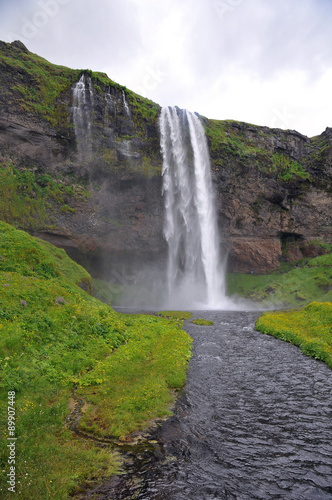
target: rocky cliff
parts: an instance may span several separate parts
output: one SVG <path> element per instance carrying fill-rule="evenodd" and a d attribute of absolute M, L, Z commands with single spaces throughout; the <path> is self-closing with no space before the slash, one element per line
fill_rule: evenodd
<path fill-rule="evenodd" d="M 214 174 L 221 225 L 230 253 L 230 267 L 238 271 L 248 271 L 250 266 L 253 271 L 262 271 L 276 268 L 282 258 L 289 260 L 298 260 L 304 257 L 312 257 L 324 251 L 317 242 L 327 242 L 331 240 L 331 191 L 332 169 L 332 129 L 328 128 L 319 136 L 311 139 L 295 131 L 275 129 L 231 121 L 222 122 L 206 120 L 206 130 L 209 138 L 212 167 Z"/>
<path fill-rule="evenodd" d="M 121 273 L 130 281 L 132 272 L 146 262 L 159 261 L 165 258 L 166 246 L 163 236 L 163 201 L 161 191 L 161 160 L 158 128 L 159 106 L 110 80 L 105 74 L 56 66 L 31 53 L 20 42 L 0 43 L 0 218 L 67 249 L 68 253 L 99 275 L 121 281 Z M 277 268 L 284 252 L 288 247 L 287 259 L 295 259 L 324 251 L 317 242 L 327 242 L 331 235 L 332 129 L 327 129 L 321 136 L 310 139 L 294 131 L 285 131 L 230 121 L 215 121 L 201 117 L 207 132 L 224 250 L 229 252 L 229 269 L 237 271 L 264 271 Z"/>

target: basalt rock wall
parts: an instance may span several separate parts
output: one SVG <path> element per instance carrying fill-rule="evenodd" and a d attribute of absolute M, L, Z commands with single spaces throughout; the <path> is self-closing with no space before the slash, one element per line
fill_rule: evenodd
<path fill-rule="evenodd" d="M 209 137 L 212 167 L 214 174 L 220 223 L 227 245 L 230 250 L 229 261 L 230 268 L 236 271 L 256 271 L 265 271 L 277 268 L 281 260 L 298 260 L 304 257 L 320 255 L 326 251 L 318 243 L 331 241 L 332 129 L 328 128 L 319 136 L 311 139 L 295 131 L 285 131 L 230 121 L 223 122 L 218 144 L 213 136 L 214 121 L 207 121 L 207 132 Z"/>
<path fill-rule="evenodd" d="M 1 218 L 66 249 L 74 257 L 100 277 L 128 276 L 145 264 L 166 259 L 166 246 L 163 234 L 163 204 L 161 178 L 162 159 L 160 151 L 158 121 L 160 106 L 113 82 L 105 74 L 56 66 L 31 53 L 19 41 L 8 44 L 0 41 L 0 186 L 3 202 L 0 206 Z M 324 251 L 318 242 L 329 242 L 331 225 L 332 129 L 327 129 L 321 136 L 310 139 L 294 131 L 285 131 L 230 121 L 215 121 L 201 117 L 207 133 L 223 249 L 228 255 L 229 270 L 262 272 L 277 268 L 282 258 L 295 259 Z M 75 91 L 79 81 L 83 90 L 79 103 Z M 285 254 L 285 247 L 292 250 Z"/>

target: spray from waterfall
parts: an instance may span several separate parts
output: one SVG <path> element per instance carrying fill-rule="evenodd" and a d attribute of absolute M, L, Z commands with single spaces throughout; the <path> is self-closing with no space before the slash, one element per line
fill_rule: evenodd
<path fill-rule="evenodd" d="M 222 308 L 227 301 L 225 294 L 225 272 L 219 254 L 220 244 L 208 149 L 204 129 L 197 115 L 177 108 L 168 107 L 162 109 L 160 118 L 161 146 L 163 157 L 163 191 L 165 203 L 165 213 L 164 232 L 168 245 L 167 283 L 168 291 L 168 306 L 174 308 L 190 307 L 199 308 Z"/>

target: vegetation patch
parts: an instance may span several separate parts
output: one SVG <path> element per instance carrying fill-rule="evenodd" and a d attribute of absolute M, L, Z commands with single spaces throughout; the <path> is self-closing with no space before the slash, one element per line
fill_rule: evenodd
<path fill-rule="evenodd" d="M 128 163 L 120 162 L 119 169 L 127 169 L 133 173 L 142 172 L 146 177 L 160 176 L 162 161 L 160 151 L 158 128 L 158 119 L 161 107 L 152 101 L 137 94 L 111 80 L 105 73 L 95 72 L 89 69 L 76 70 L 52 64 L 41 57 L 28 51 L 22 44 L 0 42 L 0 88 L 4 90 L 0 95 L 0 103 L 15 112 L 28 114 L 32 120 L 43 120 L 54 128 L 60 137 L 73 140 L 73 123 L 71 115 L 72 95 L 72 88 L 83 73 L 91 78 L 99 108 L 104 106 L 105 92 L 112 92 L 118 101 L 125 98 L 130 110 L 130 122 L 134 126 L 130 134 L 125 126 L 123 135 L 118 123 L 116 128 L 121 140 L 136 140 L 136 147 L 142 155 L 142 161 Z M 119 162 L 115 152 L 107 147 L 102 154 L 106 163 Z M 102 132 L 100 120 L 95 112 L 93 116 L 93 128 Z"/>
<path fill-rule="evenodd" d="M 182 320 L 189 319 L 193 316 L 191 312 L 183 311 L 161 311 L 157 313 L 159 314 L 157 315 L 170 319 Z"/>
<path fill-rule="evenodd" d="M 101 301 L 110 305 L 114 305 L 119 303 L 123 293 L 123 288 L 124 288 L 122 284 L 112 284 L 103 280 L 92 278 L 92 295 Z"/>
<path fill-rule="evenodd" d="M 42 172 L 36 172 L 34 167 L 18 169 L 10 160 L 0 160 L 0 217 L 1 219 L 14 225 L 19 228 L 23 228 L 29 230 L 52 227 L 56 224 L 56 214 L 59 212 L 63 214 L 70 214 L 75 212 L 75 208 L 70 206 L 80 202 L 85 202 L 92 194 L 82 186 L 77 184 L 73 185 L 71 180 L 67 179 L 53 178 L 49 174 Z"/>
<path fill-rule="evenodd" d="M 223 167 L 226 165 L 225 160 L 231 156 L 238 160 L 244 165 L 256 165 L 260 170 L 268 172 L 273 171 L 274 167 L 271 160 L 271 154 L 267 151 L 259 144 L 254 142 L 246 137 L 243 131 L 241 133 L 241 126 L 235 127 L 237 123 L 232 120 L 216 120 L 208 119 L 205 124 L 205 130 L 208 138 L 210 154 L 213 162 L 213 165 Z M 252 125 L 253 130 L 259 129 Z"/>
<path fill-rule="evenodd" d="M 13 80 L 11 88 L 15 95 L 15 100 L 25 112 L 38 114 L 57 128 L 68 127 L 69 115 L 69 111 L 68 107 L 62 105 L 61 95 L 70 90 L 73 82 L 79 78 L 80 70 L 73 70 L 66 67 L 52 64 L 41 57 L 28 51 L 19 49 L 11 44 L 5 44 L 5 49 L 3 43 L 0 50 L 1 59 L 0 66 L 0 75 L 10 73 Z"/>
<path fill-rule="evenodd" d="M 197 325 L 204 326 L 211 326 L 215 323 L 213 321 L 200 318 L 196 319 L 191 322 Z"/>
<path fill-rule="evenodd" d="M 303 259 L 295 264 L 286 264 L 277 271 L 268 275 L 255 275 L 240 273 L 229 273 L 227 277 L 227 293 L 230 295 L 236 295 L 248 298 L 266 307 L 289 306 L 293 306 L 305 305 L 312 301 L 332 301 L 332 254 L 322 255 L 322 256 L 310 259 Z"/>
<path fill-rule="evenodd" d="M 296 161 L 291 159 L 287 156 L 283 154 L 279 154 L 275 153 L 273 156 L 273 164 L 274 168 L 278 173 L 278 178 L 280 181 L 287 182 L 296 179 L 296 178 L 304 180 L 308 180 L 311 176 L 309 174 L 301 164 Z"/>
<path fill-rule="evenodd" d="M 19 451 L 17 455 L 17 492 L 22 499 L 41 498 L 64 499 L 77 490 L 77 486 L 92 478 L 99 479 L 117 472 L 120 466 L 120 457 L 109 445 L 102 449 L 94 445 L 92 440 L 82 440 L 65 426 L 66 418 L 72 414 L 78 397 L 84 401 L 80 429 L 94 438 L 127 439 L 131 433 L 147 426 L 151 420 L 169 415 L 169 406 L 174 399 L 174 391 L 184 384 L 187 364 L 191 354 L 191 340 L 176 322 L 157 317 L 121 315 L 82 290 L 90 288 L 90 277 L 86 271 L 68 258 L 64 251 L 36 239 L 2 222 L 0 226 L 0 379 L 2 389 L 0 399 L 0 431 L 3 437 L 0 447 L 0 459 L 2 471 L 0 489 L 2 498 L 10 498 L 6 482 L 8 468 L 7 427 L 6 423 L 7 391 L 15 391 L 16 434 Z"/>
<path fill-rule="evenodd" d="M 240 173 L 244 170 L 257 170 L 266 176 L 274 179 L 292 192 L 298 195 L 304 192 L 308 181 L 320 185 L 325 189 L 329 189 L 329 183 L 324 172 L 323 166 L 326 161 L 326 156 L 329 150 L 329 145 L 327 140 L 321 137 L 306 143 L 307 153 L 298 162 L 286 152 L 277 152 L 273 146 L 273 138 L 279 137 L 287 141 L 287 132 L 279 131 L 231 120 L 212 120 L 203 118 L 205 129 L 209 144 L 210 155 L 213 168 L 225 169 L 230 167 L 236 172 Z"/>
<path fill-rule="evenodd" d="M 268 334 L 285 341 L 290 342 L 300 347 L 303 353 L 316 359 L 323 361 L 332 369 L 332 303 L 328 302 L 324 303 L 312 302 L 304 308 L 300 310 L 296 310 L 279 312 L 272 312 L 264 313 L 256 322 L 256 329 L 263 333 Z"/>

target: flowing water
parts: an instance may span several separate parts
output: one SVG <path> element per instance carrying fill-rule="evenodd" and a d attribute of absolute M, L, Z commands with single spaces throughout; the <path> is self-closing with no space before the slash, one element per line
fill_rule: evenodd
<path fill-rule="evenodd" d="M 324 364 L 301 354 L 300 348 L 254 331 L 254 324 L 259 313 L 204 311 L 195 316 L 214 320 L 214 326 L 201 327 L 186 321 L 184 327 L 194 339 L 193 356 L 190 362 L 186 386 L 176 406 L 174 416 L 169 419 L 137 449 L 133 448 L 132 461 L 128 466 L 128 473 L 98 487 L 83 498 L 123 500 L 210 500 L 214 499 L 253 500 L 332 500 L 332 371 Z"/>
<path fill-rule="evenodd" d="M 168 247 L 168 266 L 167 270 L 168 306 L 177 308 L 186 307 L 205 307 L 220 308 L 226 300 L 224 272 L 219 255 L 219 239 L 208 149 L 204 129 L 197 115 L 177 108 L 166 107 L 162 109 L 160 118 L 161 148 L 163 156 L 163 189 L 165 204 L 165 217 L 164 232 Z"/>
<path fill-rule="evenodd" d="M 131 116 L 131 114 L 129 106 L 126 100 L 125 92 L 123 91 L 122 90 L 123 106 L 126 116 L 130 118 Z"/>
<path fill-rule="evenodd" d="M 196 309 L 203 304 L 207 310 L 195 315 L 214 320 L 214 326 L 200 327 L 186 320 L 184 328 L 194 338 L 193 355 L 189 365 L 187 382 L 172 416 L 139 445 L 122 447 L 127 455 L 127 474 L 112 479 L 76 498 L 127 500 L 270 500 L 332 500 L 332 371 L 325 365 L 303 355 L 297 347 L 258 333 L 253 329 L 258 312 L 213 311 L 233 304 L 225 295 L 224 267 L 220 261 L 218 231 L 207 145 L 203 127 L 197 115 L 175 108 L 163 108 L 160 119 L 161 143 L 163 158 L 163 187 L 165 203 L 165 235 L 169 249 L 167 272 L 168 307 Z M 73 91 L 73 114 L 78 145 L 82 150 L 91 135 L 91 111 L 94 95 L 83 75 Z M 109 107 L 114 105 L 110 95 L 106 100 Z M 123 93 L 123 107 L 127 109 Z"/>
<path fill-rule="evenodd" d="M 92 112 L 94 104 L 94 94 L 93 85 L 90 77 L 82 74 L 78 82 L 73 86 L 73 100 L 72 113 L 76 139 L 78 152 L 82 157 L 91 154 L 92 129 Z"/>

